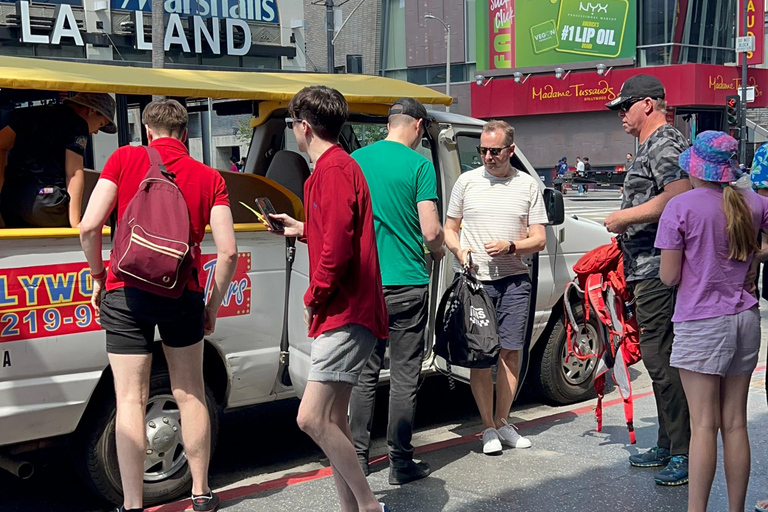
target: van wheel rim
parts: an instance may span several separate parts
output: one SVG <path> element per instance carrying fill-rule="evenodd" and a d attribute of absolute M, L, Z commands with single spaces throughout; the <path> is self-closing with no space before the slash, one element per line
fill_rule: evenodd
<path fill-rule="evenodd" d="M 590 380 L 597 361 L 597 357 L 591 357 L 588 359 L 580 359 L 568 353 L 568 346 L 566 341 L 563 345 L 561 353 L 561 370 L 565 381 L 570 385 L 575 386 L 579 386 Z M 587 324 L 585 328 L 582 328 L 572 341 L 574 348 L 578 347 L 579 351 L 583 355 L 597 355 L 598 337 L 596 330 L 592 325 Z"/>
<path fill-rule="evenodd" d="M 187 461 L 185 452 L 183 447 L 180 412 L 173 396 L 167 394 L 150 397 L 145 418 L 147 443 L 146 458 L 144 464 L 144 482 L 155 482 L 167 479 L 183 468 Z"/>

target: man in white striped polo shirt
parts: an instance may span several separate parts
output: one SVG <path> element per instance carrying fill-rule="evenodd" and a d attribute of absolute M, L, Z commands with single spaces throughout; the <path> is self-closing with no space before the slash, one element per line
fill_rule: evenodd
<path fill-rule="evenodd" d="M 483 128 L 478 149 L 484 165 L 461 175 L 453 187 L 444 228 L 446 245 L 455 256 L 454 268 L 456 272 L 468 264 L 470 251 L 478 279 L 483 283 L 496 308 L 501 346 L 496 391 L 496 410 L 494 415 L 494 386 L 490 369 L 471 369 L 470 383 L 484 426 L 482 439 L 484 454 L 499 454 L 503 444 L 514 448 L 528 448 L 532 443 L 520 435 L 507 421 L 517 388 L 522 349 L 525 341 L 525 329 L 532 287 L 527 268 L 520 256 L 543 251 L 546 241 L 545 225 L 548 221 L 542 195 L 535 180 L 524 172 L 513 167 L 510 160 L 514 152 L 514 129 L 505 121 L 489 121 Z"/>

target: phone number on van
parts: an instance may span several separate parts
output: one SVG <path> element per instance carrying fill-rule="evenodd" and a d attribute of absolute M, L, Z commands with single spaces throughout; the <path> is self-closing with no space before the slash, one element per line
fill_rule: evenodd
<path fill-rule="evenodd" d="M 96 330 L 100 329 L 99 320 L 90 304 L 93 282 L 87 262 L 6 269 L 0 269 L 0 342 L 65 335 Z M 251 301 L 251 283 L 248 273 L 251 268 L 251 253 L 240 253 L 236 271 L 218 314 L 218 318 L 250 314 Z M 217 255 L 207 254 L 202 256 L 203 268 L 199 283 L 204 286 L 206 298 L 210 296 Z"/>

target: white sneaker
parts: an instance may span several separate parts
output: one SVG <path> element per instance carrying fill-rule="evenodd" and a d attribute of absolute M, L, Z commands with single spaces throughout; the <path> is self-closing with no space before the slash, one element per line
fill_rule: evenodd
<path fill-rule="evenodd" d="M 502 447 L 499 435 L 496 429 L 492 428 L 486 428 L 482 433 L 483 453 L 489 455 L 498 454 L 502 452 Z"/>
<path fill-rule="evenodd" d="M 502 419 L 504 426 L 496 430 L 501 442 L 510 447 L 515 448 L 528 448 L 532 446 L 531 440 L 521 436 L 513 425 L 508 424 L 506 420 Z"/>

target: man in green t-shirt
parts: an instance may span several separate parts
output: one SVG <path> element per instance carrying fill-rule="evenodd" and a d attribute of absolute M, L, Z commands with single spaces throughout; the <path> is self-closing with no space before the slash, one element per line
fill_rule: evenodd
<path fill-rule="evenodd" d="M 424 106 L 413 98 L 400 98 L 389 110 L 387 139 L 355 151 L 352 156 L 362 168 L 370 190 L 383 286 L 389 314 L 389 339 L 378 342 L 352 393 L 350 404 L 350 424 L 358 458 L 365 474 L 369 474 L 368 461 L 376 387 L 388 342 L 390 363 L 390 388 L 388 438 L 390 468 L 389 483 L 394 485 L 404 484 L 427 476 L 430 471 L 428 464 L 413 462 L 412 434 L 418 383 L 424 352 L 425 333 L 428 319 L 428 276 L 424 245 L 436 261 L 444 256 L 442 229 L 436 205 L 438 199 L 434 165 L 416 150 L 428 128 L 430 119 Z"/>

